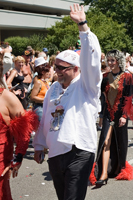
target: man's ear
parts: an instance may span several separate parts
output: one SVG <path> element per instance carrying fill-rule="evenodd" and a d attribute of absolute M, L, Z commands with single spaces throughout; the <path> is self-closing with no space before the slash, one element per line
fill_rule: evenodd
<path fill-rule="evenodd" d="M 74 72 L 77 72 L 78 71 L 78 67 L 76 65 L 74 68 Z"/>

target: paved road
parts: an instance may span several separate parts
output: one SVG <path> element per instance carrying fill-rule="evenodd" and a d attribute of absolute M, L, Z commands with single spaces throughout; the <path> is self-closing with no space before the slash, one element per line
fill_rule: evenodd
<path fill-rule="evenodd" d="M 13 200 L 17 200 L 21 199 L 28 200 L 57 200 L 57 199 L 53 185 L 53 183 L 50 175 L 48 169 L 47 161 L 45 161 L 41 164 L 37 164 L 33 159 L 33 155 L 34 151 L 32 146 L 30 144 L 26 155 L 23 161 L 23 163 L 19 171 L 19 175 L 16 179 L 11 178 L 11 185 Z M 108 184 L 98 189 L 97 189 L 93 186 L 88 186 L 87 194 L 86 196 L 86 200 L 90 199 L 93 200 L 129 200 L 133 199 L 133 181 L 117 181 L 114 179 L 109 179 Z M 129 121 L 128 128 L 129 141 L 128 144 L 128 152 L 127 159 L 133 167 L 133 128 L 132 130 L 133 125 L 131 121 Z M 98 134 L 100 134 L 99 131 Z M 47 156 L 46 159 L 47 160 Z"/>

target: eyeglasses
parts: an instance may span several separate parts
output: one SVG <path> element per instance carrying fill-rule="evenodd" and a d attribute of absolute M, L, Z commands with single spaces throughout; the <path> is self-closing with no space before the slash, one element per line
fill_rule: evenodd
<path fill-rule="evenodd" d="M 59 65 L 56 65 L 55 63 L 55 69 L 58 69 L 62 71 L 63 70 L 73 67 L 73 65 L 67 67 Z"/>

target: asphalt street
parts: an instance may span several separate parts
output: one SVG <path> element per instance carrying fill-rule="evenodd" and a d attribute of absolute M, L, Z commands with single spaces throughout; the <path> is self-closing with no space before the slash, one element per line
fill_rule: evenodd
<path fill-rule="evenodd" d="M 26 156 L 24 157 L 22 165 L 19 171 L 18 177 L 14 178 L 15 179 L 11 178 L 11 187 L 13 200 L 18 200 L 22 199 L 27 200 L 57 200 L 57 199 L 53 184 L 52 179 L 49 173 L 47 162 L 47 154 L 45 161 L 41 164 L 37 164 L 34 160 L 33 158 L 34 150 L 30 142 L 27 152 Z M 133 199 L 133 181 L 120 181 L 113 179 L 109 179 L 107 185 L 102 186 L 102 187 L 97 189 L 95 186 L 88 186 L 86 198 L 86 200 L 90 199 L 91 200 L 129 200 Z M 129 120 L 128 127 L 128 149 L 127 160 L 133 167 L 133 123 Z M 98 130 L 98 135 L 99 137 L 100 133 Z"/>

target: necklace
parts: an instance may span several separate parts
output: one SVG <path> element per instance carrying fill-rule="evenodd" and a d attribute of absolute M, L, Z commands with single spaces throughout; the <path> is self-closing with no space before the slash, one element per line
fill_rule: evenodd
<path fill-rule="evenodd" d="M 47 88 L 48 89 L 49 89 L 49 85 L 46 80 L 42 79 L 41 79 Z"/>
<path fill-rule="evenodd" d="M 61 99 L 64 93 L 64 91 L 61 93 L 60 94 L 59 98 L 55 100 L 54 105 L 56 105 L 56 106 L 60 104 Z"/>
<path fill-rule="evenodd" d="M 118 73 L 115 73 L 111 72 L 114 80 L 118 77 L 117 76 L 121 73 L 121 69 Z"/>
<path fill-rule="evenodd" d="M 56 106 L 60 104 L 61 99 L 63 96 L 67 96 L 69 94 L 65 91 L 68 91 L 68 87 L 67 89 L 65 89 L 62 91 L 61 91 L 59 96 L 58 99 L 57 98 L 54 102 L 54 106 L 55 104 Z"/>

